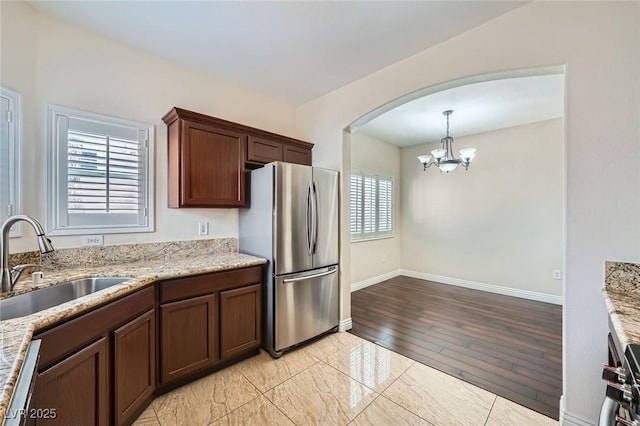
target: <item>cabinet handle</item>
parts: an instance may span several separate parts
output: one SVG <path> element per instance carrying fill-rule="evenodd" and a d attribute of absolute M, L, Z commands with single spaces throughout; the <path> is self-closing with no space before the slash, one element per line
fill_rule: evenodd
<path fill-rule="evenodd" d="M 321 273 L 305 276 L 293 278 L 283 279 L 283 283 L 287 283 L 301 281 L 305 280 L 324 276 L 332 274 L 336 272 L 336 268 L 331 270 L 327 271 Z"/>

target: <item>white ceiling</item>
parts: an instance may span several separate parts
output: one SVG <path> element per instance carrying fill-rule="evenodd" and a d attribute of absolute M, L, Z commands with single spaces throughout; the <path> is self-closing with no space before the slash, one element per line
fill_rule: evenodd
<path fill-rule="evenodd" d="M 560 117 L 564 115 L 564 74 L 558 74 L 503 79 L 470 84 L 434 93 L 399 106 L 375 118 L 358 130 L 378 139 L 403 147 L 438 141 L 446 135 L 446 117 L 441 113 L 446 110 L 454 110 L 450 118 L 450 135 L 454 137 L 467 135 L 537 122 Z"/>
<path fill-rule="evenodd" d="M 85 27 L 139 48 L 205 71 L 253 90 L 279 98 L 294 105 L 299 105 L 481 24 L 522 5 L 524 1 L 187 1 L 39 1 L 29 0 L 30 4 L 43 12 Z"/>

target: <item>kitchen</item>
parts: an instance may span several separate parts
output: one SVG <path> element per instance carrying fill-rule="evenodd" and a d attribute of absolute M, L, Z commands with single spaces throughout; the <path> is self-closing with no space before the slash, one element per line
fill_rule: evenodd
<path fill-rule="evenodd" d="M 43 219 L 46 208 L 43 193 L 45 150 L 41 148 L 44 131 L 44 104 L 53 103 L 156 124 L 156 233 L 105 235 L 105 246 L 110 245 L 193 239 L 199 222 L 209 222 L 211 237 L 238 237 L 238 213 L 232 209 L 167 209 L 166 174 L 167 153 L 162 145 L 168 135 L 159 118 L 175 105 L 314 143 L 313 165 L 348 173 L 348 140 L 342 131 L 370 111 L 408 93 L 460 77 L 490 72 L 564 64 L 567 70 L 566 113 L 567 187 L 566 191 L 565 244 L 564 419 L 565 424 L 595 424 L 604 393 L 600 375 L 606 356 L 607 315 L 600 291 L 604 284 L 604 260 L 637 261 L 639 235 L 637 182 L 638 114 L 638 3 L 529 3 L 465 33 L 390 66 L 297 107 L 270 96 L 254 92 L 211 75 L 144 52 L 41 13 L 23 2 L 2 2 L 2 83 L 23 96 L 23 211 Z M 31 251 L 38 245 L 27 229 L 24 238 L 13 239 L 11 249 L 16 252 Z M 340 318 L 347 325 L 350 314 L 350 292 L 342 287 Z M 79 247 L 78 237 L 61 236 L 54 239 L 56 249 Z M 350 276 L 348 250 L 341 250 L 342 276 Z M 606 157 L 607 149 L 619 155 Z"/>

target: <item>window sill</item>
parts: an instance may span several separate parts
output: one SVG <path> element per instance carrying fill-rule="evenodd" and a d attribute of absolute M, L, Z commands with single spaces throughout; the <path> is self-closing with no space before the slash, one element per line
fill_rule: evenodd
<path fill-rule="evenodd" d="M 355 239 L 351 239 L 350 243 L 356 243 L 372 241 L 386 239 L 394 238 L 394 237 L 393 233 L 392 235 L 388 235 L 382 236 L 363 238 Z"/>

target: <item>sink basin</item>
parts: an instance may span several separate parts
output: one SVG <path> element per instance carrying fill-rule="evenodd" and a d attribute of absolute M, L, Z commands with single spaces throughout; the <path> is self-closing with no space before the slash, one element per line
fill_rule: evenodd
<path fill-rule="evenodd" d="M 129 277 L 92 277 L 66 282 L 56 285 L 32 291 L 31 292 L 0 300 L 0 320 L 4 320 L 29 315 L 101 290 L 126 281 L 132 279 Z"/>

